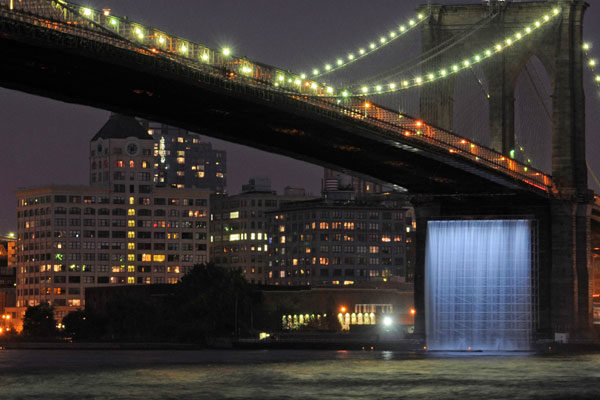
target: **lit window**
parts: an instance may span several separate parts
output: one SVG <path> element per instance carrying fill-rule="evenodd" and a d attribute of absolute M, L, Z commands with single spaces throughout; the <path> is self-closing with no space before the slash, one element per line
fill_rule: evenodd
<path fill-rule="evenodd" d="M 184 164 L 185 162 L 185 158 L 183 157 L 177 157 L 177 163 L 180 164 Z"/>
<path fill-rule="evenodd" d="M 136 163 L 132 160 L 130 160 L 129 163 L 129 168 L 134 168 L 135 164 Z"/>
<path fill-rule="evenodd" d="M 240 234 L 230 234 L 229 239 L 231 241 L 239 241 L 240 239 Z"/>
<path fill-rule="evenodd" d="M 230 219 L 235 219 L 239 218 L 239 211 L 232 211 L 234 212 L 230 212 Z"/>
<path fill-rule="evenodd" d="M 180 177 L 185 175 L 185 172 L 183 171 L 177 171 L 177 176 L 181 176 Z"/>
<path fill-rule="evenodd" d="M 135 261 L 135 254 L 128 254 L 127 259 L 129 261 Z"/>
<path fill-rule="evenodd" d="M 142 254 L 142 261 L 143 261 L 147 262 L 152 260 L 152 255 L 150 254 Z"/>
<path fill-rule="evenodd" d="M 256 235 L 253 231 L 250 236 L 251 241 L 252 240 L 255 240 L 256 239 Z"/>
<path fill-rule="evenodd" d="M 133 265 L 128 265 L 127 267 L 127 271 L 131 273 L 131 272 L 135 272 L 135 266 Z"/>
<path fill-rule="evenodd" d="M 129 204 L 131 205 L 135 204 L 135 198 L 133 197 L 129 197 Z"/>
<path fill-rule="evenodd" d="M 285 225 L 280 225 L 279 228 L 279 232 L 285 232 Z"/>
<path fill-rule="evenodd" d="M 285 242 L 286 244 L 286 240 L 285 236 L 281 236 L 280 241 L 280 243 L 284 244 Z"/>
<path fill-rule="evenodd" d="M 285 271 L 280 271 L 280 278 L 285 278 Z"/>
<path fill-rule="evenodd" d="M 128 250 L 135 250 L 135 243 L 128 243 Z"/>
<path fill-rule="evenodd" d="M 199 171 L 196 173 L 197 177 L 202 178 L 204 178 L 205 174 L 204 171 Z"/>
<path fill-rule="evenodd" d="M 128 231 L 128 233 L 127 237 L 130 239 L 136 238 L 135 237 L 135 231 Z"/>
<path fill-rule="evenodd" d="M 225 175 L 221 172 L 217 172 L 216 175 L 217 178 L 223 178 L 224 176 Z"/>
<path fill-rule="evenodd" d="M 135 216 L 136 211 L 134 210 L 136 209 L 128 209 L 128 215 L 131 216 Z"/>
<path fill-rule="evenodd" d="M 125 165 L 123 160 L 117 160 L 116 163 L 116 167 L 119 168 L 124 168 Z"/>
<path fill-rule="evenodd" d="M 135 227 L 135 220 L 128 220 L 128 227 Z"/>
<path fill-rule="evenodd" d="M 127 279 L 127 283 L 130 284 L 134 284 L 135 282 L 135 277 L 128 277 Z"/>
<path fill-rule="evenodd" d="M 329 263 L 329 259 L 325 257 L 320 257 L 319 260 L 319 264 L 324 265 L 328 265 Z"/>
<path fill-rule="evenodd" d="M 153 261 L 158 262 L 164 262 L 166 258 L 167 257 L 163 254 L 154 254 L 153 257 Z"/>
<path fill-rule="evenodd" d="M 182 137 L 178 137 L 177 139 L 179 143 L 184 143 L 184 138 Z"/>
<path fill-rule="evenodd" d="M 257 235 L 258 240 L 262 240 L 263 234 L 259 232 Z"/>
<path fill-rule="evenodd" d="M 141 165 L 143 166 L 141 167 L 145 169 L 148 168 L 148 163 L 145 161 L 143 161 Z"/>
<path fill-rule="evenodd" d="M 379 252 L 379 246 L 371 246 L 369 247 L 369 251 L 371 254 L 375 254 Z"/>

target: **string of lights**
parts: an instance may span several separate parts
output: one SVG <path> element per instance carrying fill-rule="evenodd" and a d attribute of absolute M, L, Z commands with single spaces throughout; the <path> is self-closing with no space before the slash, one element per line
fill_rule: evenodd
<path fill-rule="evenodd" d="M 367 46 L 358 48 L 358 50 L 349 52 L 343 57 L 338 57 L 335 62 L 327 63 L 323 65 L 322 69 L 314 68 L 311 75 L 315 79 L 346 67 L 357 61 L 362 59 L 395 42 L 402 37 L 427 20 L 430 16 L 420 13 L 414 18 L 409 19 L 406 24 L 399 25 L 397 28 L 390 30 L 388 34 L 383 34 L 376 40 L 371 41 Z"/>
<path fill-rule="evenodd" d="M 590 71 L 594 76 L 594 83 L 600 94 L 600 74 L 597 73 L 598 65 L 598 60 L 591 55 L 592 44 L 586 41 L 582 46 L 584 53 L 586 61 L 586 65 L 587 65 Z"/>
<path fill-rule="evenodd" d="M 376 94 L 386 94 L 395 92 L 406 89 L 412 88 L 443 79 L 471 68 L 475 65 L 483 62 L 501 53 L 506 49 L 525 39 L 555 18 L 560 14 L 560 8 L 553 8 L 550 13 L 544 15 L 522 29 L 508 36 L 502 41 L 482 50 L 471 57 L 449 65 L 436 71 L 429 72 L 423 75 L 405 79 L 395 82 L 390 82 L 355 88 L 351 86 L 341 92 L 342 97 L 353 97 L 366 96 Z M 600 78 L 598 82 L 600 85 Z"/>

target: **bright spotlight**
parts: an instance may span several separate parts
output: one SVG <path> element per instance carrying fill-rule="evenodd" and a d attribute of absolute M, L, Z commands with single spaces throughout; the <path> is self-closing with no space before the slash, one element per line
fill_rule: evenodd
<path fill-rule="evenodd" d="M 393 321 L 391 317 L 387 316 L 385 318 L 384 316 L 383 322 L 384 326 L 388 327 L 392 325 Z"/>

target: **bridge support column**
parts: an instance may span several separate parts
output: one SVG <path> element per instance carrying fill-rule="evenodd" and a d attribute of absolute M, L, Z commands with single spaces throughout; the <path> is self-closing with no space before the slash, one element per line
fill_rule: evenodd
<path fill-rule="evenodd" d="M 426 336 L 425 315 L 425 265 L 427 226 L 428 221 L 437 218 L 441 215 L 441 207 L 439 203 L 433 202 L 421 202 L 414 204 L 415 210 L 416 226 L 416 260 L 414 272 L 414 289 L 415 307 L 417 311 L 415 318 L 415 336 L 419 339 L 424 340 Z"/>
<path fill-rule="evenodd" d="M 515 115 L 514 106 L 515 102 L 513 85 L 507 82 L 507 76 L 505 72 L 501 72 L 495 76 L 491 75 L 490 90 L 489 109 L 490 147 L 499 152 L 508 156 L 511 150 L 515 149 L 515 123 L 514 125 Z M 502 63 L 501 69 L 505 69 L 504 63 Z"/>
<path fill-rule="evenodd" d="M 590 246 L 591 224 L 590 216 L 591 208 L 588 204 L 582 203 L 575 204 L 571 201 L 551 200 L 551 256 L 552 260 L 551 277 L 551 323 L 553 332 L 567 332 L 576 337 L 587 336 L 591 327 L 592 313 Z"/>

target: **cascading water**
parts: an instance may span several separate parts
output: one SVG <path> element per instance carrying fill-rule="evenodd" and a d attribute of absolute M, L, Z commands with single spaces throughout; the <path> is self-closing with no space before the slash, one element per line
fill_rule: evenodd
<path fill-rule="evenodd" d="M 465 221 L 429 221 L 427 230 L 425 281 L 425 309 L 427 345 L 430 350 L 530 350 L 533 323 L 531 222 L 526 220 L 469 220 Z"/>

